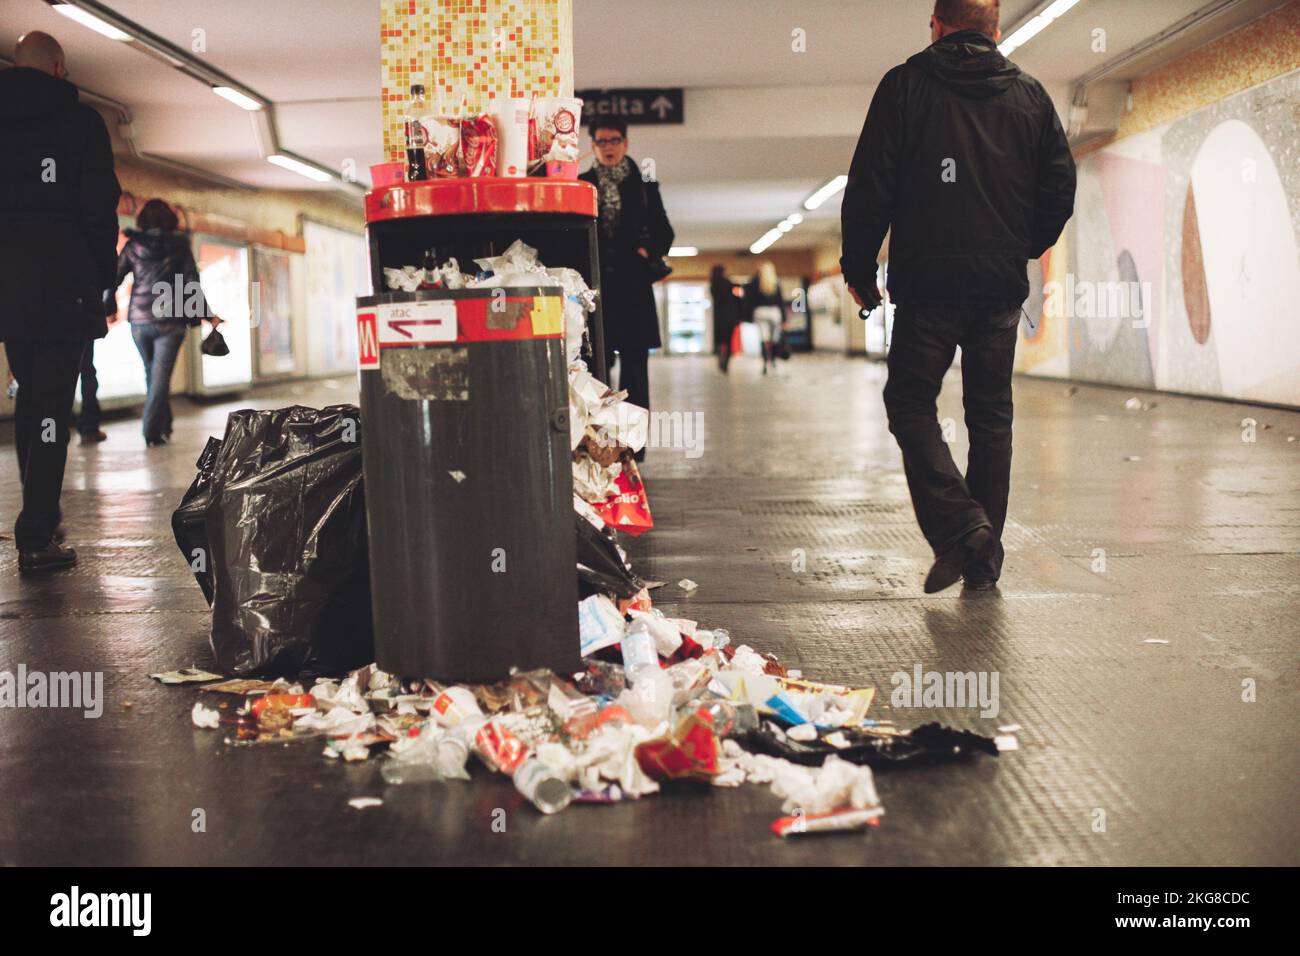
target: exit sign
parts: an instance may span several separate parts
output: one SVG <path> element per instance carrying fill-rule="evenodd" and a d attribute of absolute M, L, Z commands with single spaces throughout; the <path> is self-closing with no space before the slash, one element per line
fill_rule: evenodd
<path fill-rule="evenodd" d="M 590 127 L 591 123 L 603 117 L 618 117 L 630 124 L 680 124 L 684 122 L 684 92 L 682 88 L 621 88 L 617 89 L 595 89 L 575 91 L 575 95 L 583 100 L 582 117 L 585 125 Z"/>

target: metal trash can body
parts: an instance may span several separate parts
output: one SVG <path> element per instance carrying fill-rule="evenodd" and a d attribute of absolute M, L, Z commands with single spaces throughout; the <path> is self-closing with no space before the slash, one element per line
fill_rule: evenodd
<path fill-rule="evenodd" d="M 358 299 L 362 432 L 376 661 L 382 669 L 400 675 L 454 681 L 486 681 L 504 678 L 511 668 L 547 667 L 568 674 L 580 668 L 567 384 L 560 289 L 538 287 L 382 294 Z"/>

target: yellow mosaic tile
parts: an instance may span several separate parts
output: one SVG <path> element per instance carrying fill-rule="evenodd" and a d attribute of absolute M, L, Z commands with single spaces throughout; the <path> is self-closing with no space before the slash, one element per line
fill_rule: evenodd
<path fill-rule="evenodd" d="M 381 0 L 380 20 L 381 64 L 381 90 L 384 150 L 390 161 L 403 160 L 403 124 L 411 83 L 423 81 L 432 112 L 455 112 L 464 101 L 468 111 L 485 111 L 497 97 L 573 95 L 572 0 Z"/>

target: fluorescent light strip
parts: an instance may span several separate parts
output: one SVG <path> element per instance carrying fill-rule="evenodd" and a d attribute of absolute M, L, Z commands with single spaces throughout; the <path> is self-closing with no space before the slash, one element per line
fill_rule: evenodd
<path fill-rule="evenodd" d="M 1075 6 L 1080 0 L 1055 0 L 1040 13 L 1025 23 L 1002 42 L 997 49 L 1006 57 L 1036 36 L 1048 26 Z"/>
<path fill-rule="evenodd" d="M 793 225 L 797 225 L 803 222 L 804 217 L 798 213 L 793 213 L 786 217 L 786 221 Z"/>
<path fill-rule="evenodd" d="M 132 39 L 130 35 L 87 11 L 67 3 L 60 3 L 53 6 L 55 11 L 76 22 L 110 39 L 121 42 L 126 42 Z"/>
<path fill-rule="evenodd" d="M 672 246 L 668 253 L 668 257 L 693 257 L 698 255 L 698 248 L 693 246 Z"/>
<path fill-rule="evenodd" d="M 282 168 L 289 170 L 317 182 L 328 182 L 334 179 L 332 175 L 313 166 L 293 158 L 279 154 L 273 154 L 267 157 L 267 161 Z"/>
<path fill-rule="evenodd" d="M 1080 0 L 1056 0 L 1052 4 L 1043 11 L 1040 15 L 1050 20 L 1057 19 L 1076 5 Z"/>
<path fill-rule="evenodd" d="M 803 205 L 806 210 L 811 211 L 821 206 L 825 201 L 844 189 L 847 182 L 847 175 L 837 175 L 821 187 L 805 200 Z"/>
<path fill-rule="evenodd" d="M 765 234 L 750 247 L 750 253 L 756 255 L 760 254 L 764 251 L 780 238 L 783 234 L 778 228 L 773 228 L 768 230 Z"/>
<path fill-rule="evenodd" d="M 263 108 L 262 103 L 231 87 L 225 86 L 215 86 L 211 88 L 214 93 L 226 100 L 248 111 L 257 111 Z"/>

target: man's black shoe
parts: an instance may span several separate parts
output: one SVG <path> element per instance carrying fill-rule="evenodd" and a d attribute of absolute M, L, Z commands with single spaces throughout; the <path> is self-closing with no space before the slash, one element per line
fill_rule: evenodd
<path fill-rule="evenodd" d="M 965 590 L 972 591 L 990 591 L 996 589 L 997 583 L 995 579 L 987 578 L 966 578 L 964 584 Z"/>
<path fill-rule="evenodd" d="M 38 574 L 67 569 L 75 566 L 77 560 L 75 550 L 52 542 L 44 548 L 36 550 L 19 552 L 19 569 L 22 574 Z"/>
<path fill-rule="evenodd" d="M 924 590 L 927 594 L 939 592 L 951 586 L 961 579 L 969 562 L 990 560 L 995 540 L 989 527 L 981 527 L 970 532 L 955 546 L 936 559 L 925 579 Z"/>
<path fill-rule="evenodd" d="M 86 445 L 96 444 L 106 440 L 108 436 L 103 430 L 95 429 L 97 430 L 80 432 L 80 445 Z"/>

